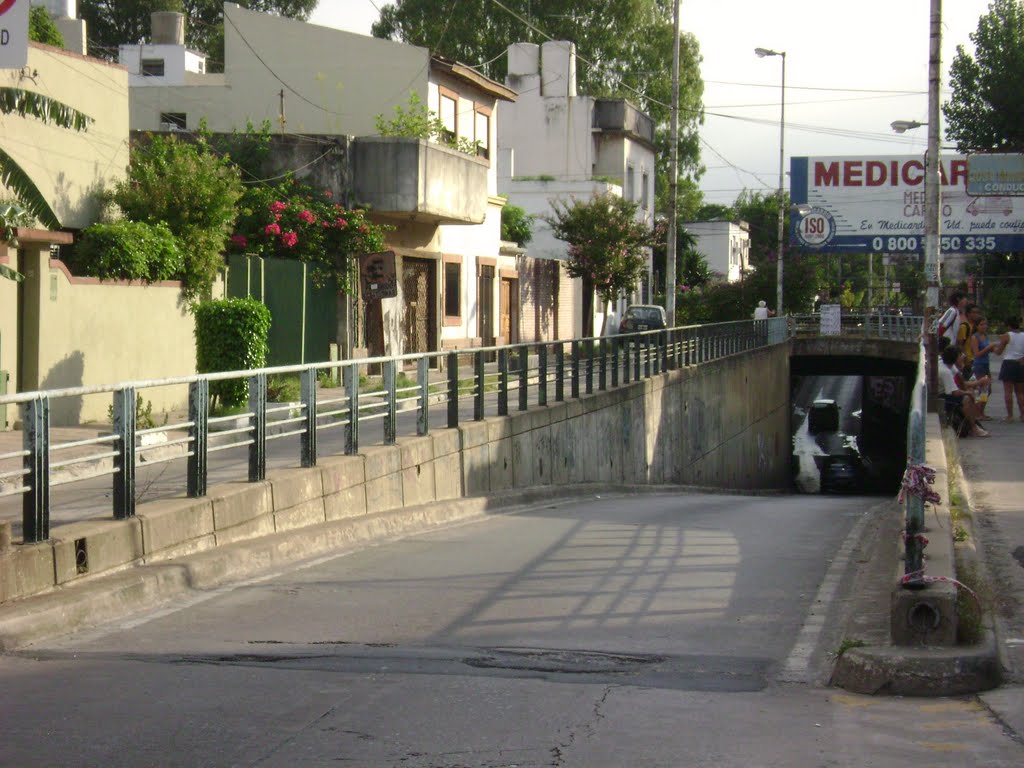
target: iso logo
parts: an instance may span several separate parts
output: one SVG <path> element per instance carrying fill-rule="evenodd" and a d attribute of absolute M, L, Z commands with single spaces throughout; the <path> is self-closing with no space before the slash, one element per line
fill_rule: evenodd
<path fill-rule="evenodd" d="M 804 247 L 817 247 L 827 244 L 836 233 L 836 223 L 831 213 L 824 209 L 816 207 L 798 221 L 795 229 L 797 238 Z"/>

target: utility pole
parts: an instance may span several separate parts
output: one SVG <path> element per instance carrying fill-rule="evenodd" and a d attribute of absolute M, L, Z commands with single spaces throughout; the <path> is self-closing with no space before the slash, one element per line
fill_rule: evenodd
<path fill-rule="evenodd" d="M 926 327 L 930 327 L 930 321 L 933 310 L 939 306 L 939 289 L 941 282 L 940 233 L 940 177 L 939 172 L 940 154 L 940 117 L 939 112 L 941 52 L 941 0 L 930 0 L 930 33 L 928 97 L 928 133 L 925 178 L 925 213 L 924 230 L 926 298 L 925 307 Z"/>
<path fill-rule="evenodd" d="M 679 90 L 680 46 L 680 0 L 674 0 L 673 19 L 674 38 L 673 51 L 672 100 L 670 130 L 671 140 L 670 163 L 670 209 L 667 239 L 666 271 L 665 275 L 666 305 L 669 327 L 676 326 L 676 302 L 678 190 Z"/>

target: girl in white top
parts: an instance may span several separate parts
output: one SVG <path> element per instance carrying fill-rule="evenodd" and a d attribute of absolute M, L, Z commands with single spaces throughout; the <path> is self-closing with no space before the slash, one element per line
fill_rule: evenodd
<path fill-rule="evenodd" d="M 1008 331 L 999 338 L 999 352 L 1003 358 L 999 374 L 999 380 L 1003 382 L 1005 403 L 1007 415 L 1005 421 L 1013 421 L 1013 399 L 1016 395 L 1019 419 L 1024 422 L 1024 333 L 1020 329 L 1019 319 L 1012 318 L 1007 320 Z"/>

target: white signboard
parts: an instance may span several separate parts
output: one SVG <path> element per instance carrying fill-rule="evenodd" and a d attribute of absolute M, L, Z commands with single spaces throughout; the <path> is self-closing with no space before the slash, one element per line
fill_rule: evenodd
<path fill-rule="evenodd" d="M 20 69 L 27 65 L 28 47 L 28 24 L 30 5 L 30 0 L 0 0 L 0 69 Z"/>
<path fill-rule="evenodd" d="M 820 305 L 820 335 L 841 335 L 841 305 Z"/>
<path fill-rule="evenodd" d="M 794 205 L 808 206 L 806 215 L 792 214 L 791 243 L 808 251 L 838 253 L 922 253 L 924 248 L 925 172 L 924 156 L 795 157 L 791 158 L 791 198 Z M 968 161 L 965 155 L 943 154 L 940 159 L 941 174 L 940 205 L 940 252 L 950 254 L 1024 251 L 1024 199 L 1007 196 L 970 197 L 967 193 Z"/>
<path fill-rule="evenodd" d="M 967 190 L 969 194 L 977 196 L 1024 196 L 1024 154 L 995 154 L 989 155 L 975 154 L 968 157 L 968 169 Z"/>

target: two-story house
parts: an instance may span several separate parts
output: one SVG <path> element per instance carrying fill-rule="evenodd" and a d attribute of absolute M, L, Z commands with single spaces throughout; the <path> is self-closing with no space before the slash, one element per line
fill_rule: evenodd
<path fill-rule="evenodd" d="M 683 225 L 686 232 L 694 237 L 694 249 L 705 257 L 710 270 L 718 275 L 727 282 L 735 282 L 741 279 L 744 272 L 750 270 L 749 257 L 750 244 L 749 225 L 744 221 L 711 220 L 713 221 L 687 222 Z"/>
<path fill-rule="evenodd" d="M 523 311 L 524 332 L 537 339 L 567 338 L 599 332 L 605 308 L 583 291 L 581 280 L 569 280 L 561 263 L 568 257 L 566 243 L 556 240 L 542 217 L 552 213 L 552 200 L 568 202 L 611 191 L 639 204 L 638 214 L 647 225 L 654 227 L 654 190 L 655 168 L 654 126 L 651 118 L 624 99 L 595 98 L 577 94 L 575 46 L 571 42 L 553 41 L 541 45 L 520 43 L 509 46 L 507 85 L 520 94 L 516 102 L 503 109 L 498 138 L 501 161 L 498 189 L 514 203 L 536 217 L 532 242 L 521 260 L 524 291 L 532 291 L 535 301 Z M 627 303 L 650 300 L 650 265 L 648 261 L 648 277 L 633 297 L 623 297 L 611 311 L 607 328 L 618 328 L 618 315 Z"/>
<path fill-rule="evenodd" d="M 394 226 L 386 245 L 397 254 L 399 297 L 380 301 L 381 344 L 374 344 L 375 334 L 368 334 L 371 354 L 398 354 L 515 341 L 500 332 L 518 312 L 519 285 L 515 259 L 500 253 L 500 213 L 505 201 L 497 195 L 496 126 L 498 103 L 515 101 L 515 91 L 461 64 L 433 56 L 427 49 L 255 12 L 225 2 L 225 58 L 223 74 L 208 74 L 202 56 L 184 48 L 184 19 L 178 14 L 155 14 L 152 44 L 121 47 L 120 57 L 131 76 L 131 127 L 135 130 L 193 130 L 203 118 L 212 132 L 231 132 L 269 119 L 277 133 L 353 137 L 349 174 L 355 202 L 368 205 L 373 219 Z M 424 139 L 379 137 L 375 118 L 392 118 L 396 107 L 408 108 L 413 95 L 439 117 L 447 134 L 476 144 L 473 156 Z M 358 347 L 364 340 L 357 338 L 338 341 Z"/>

